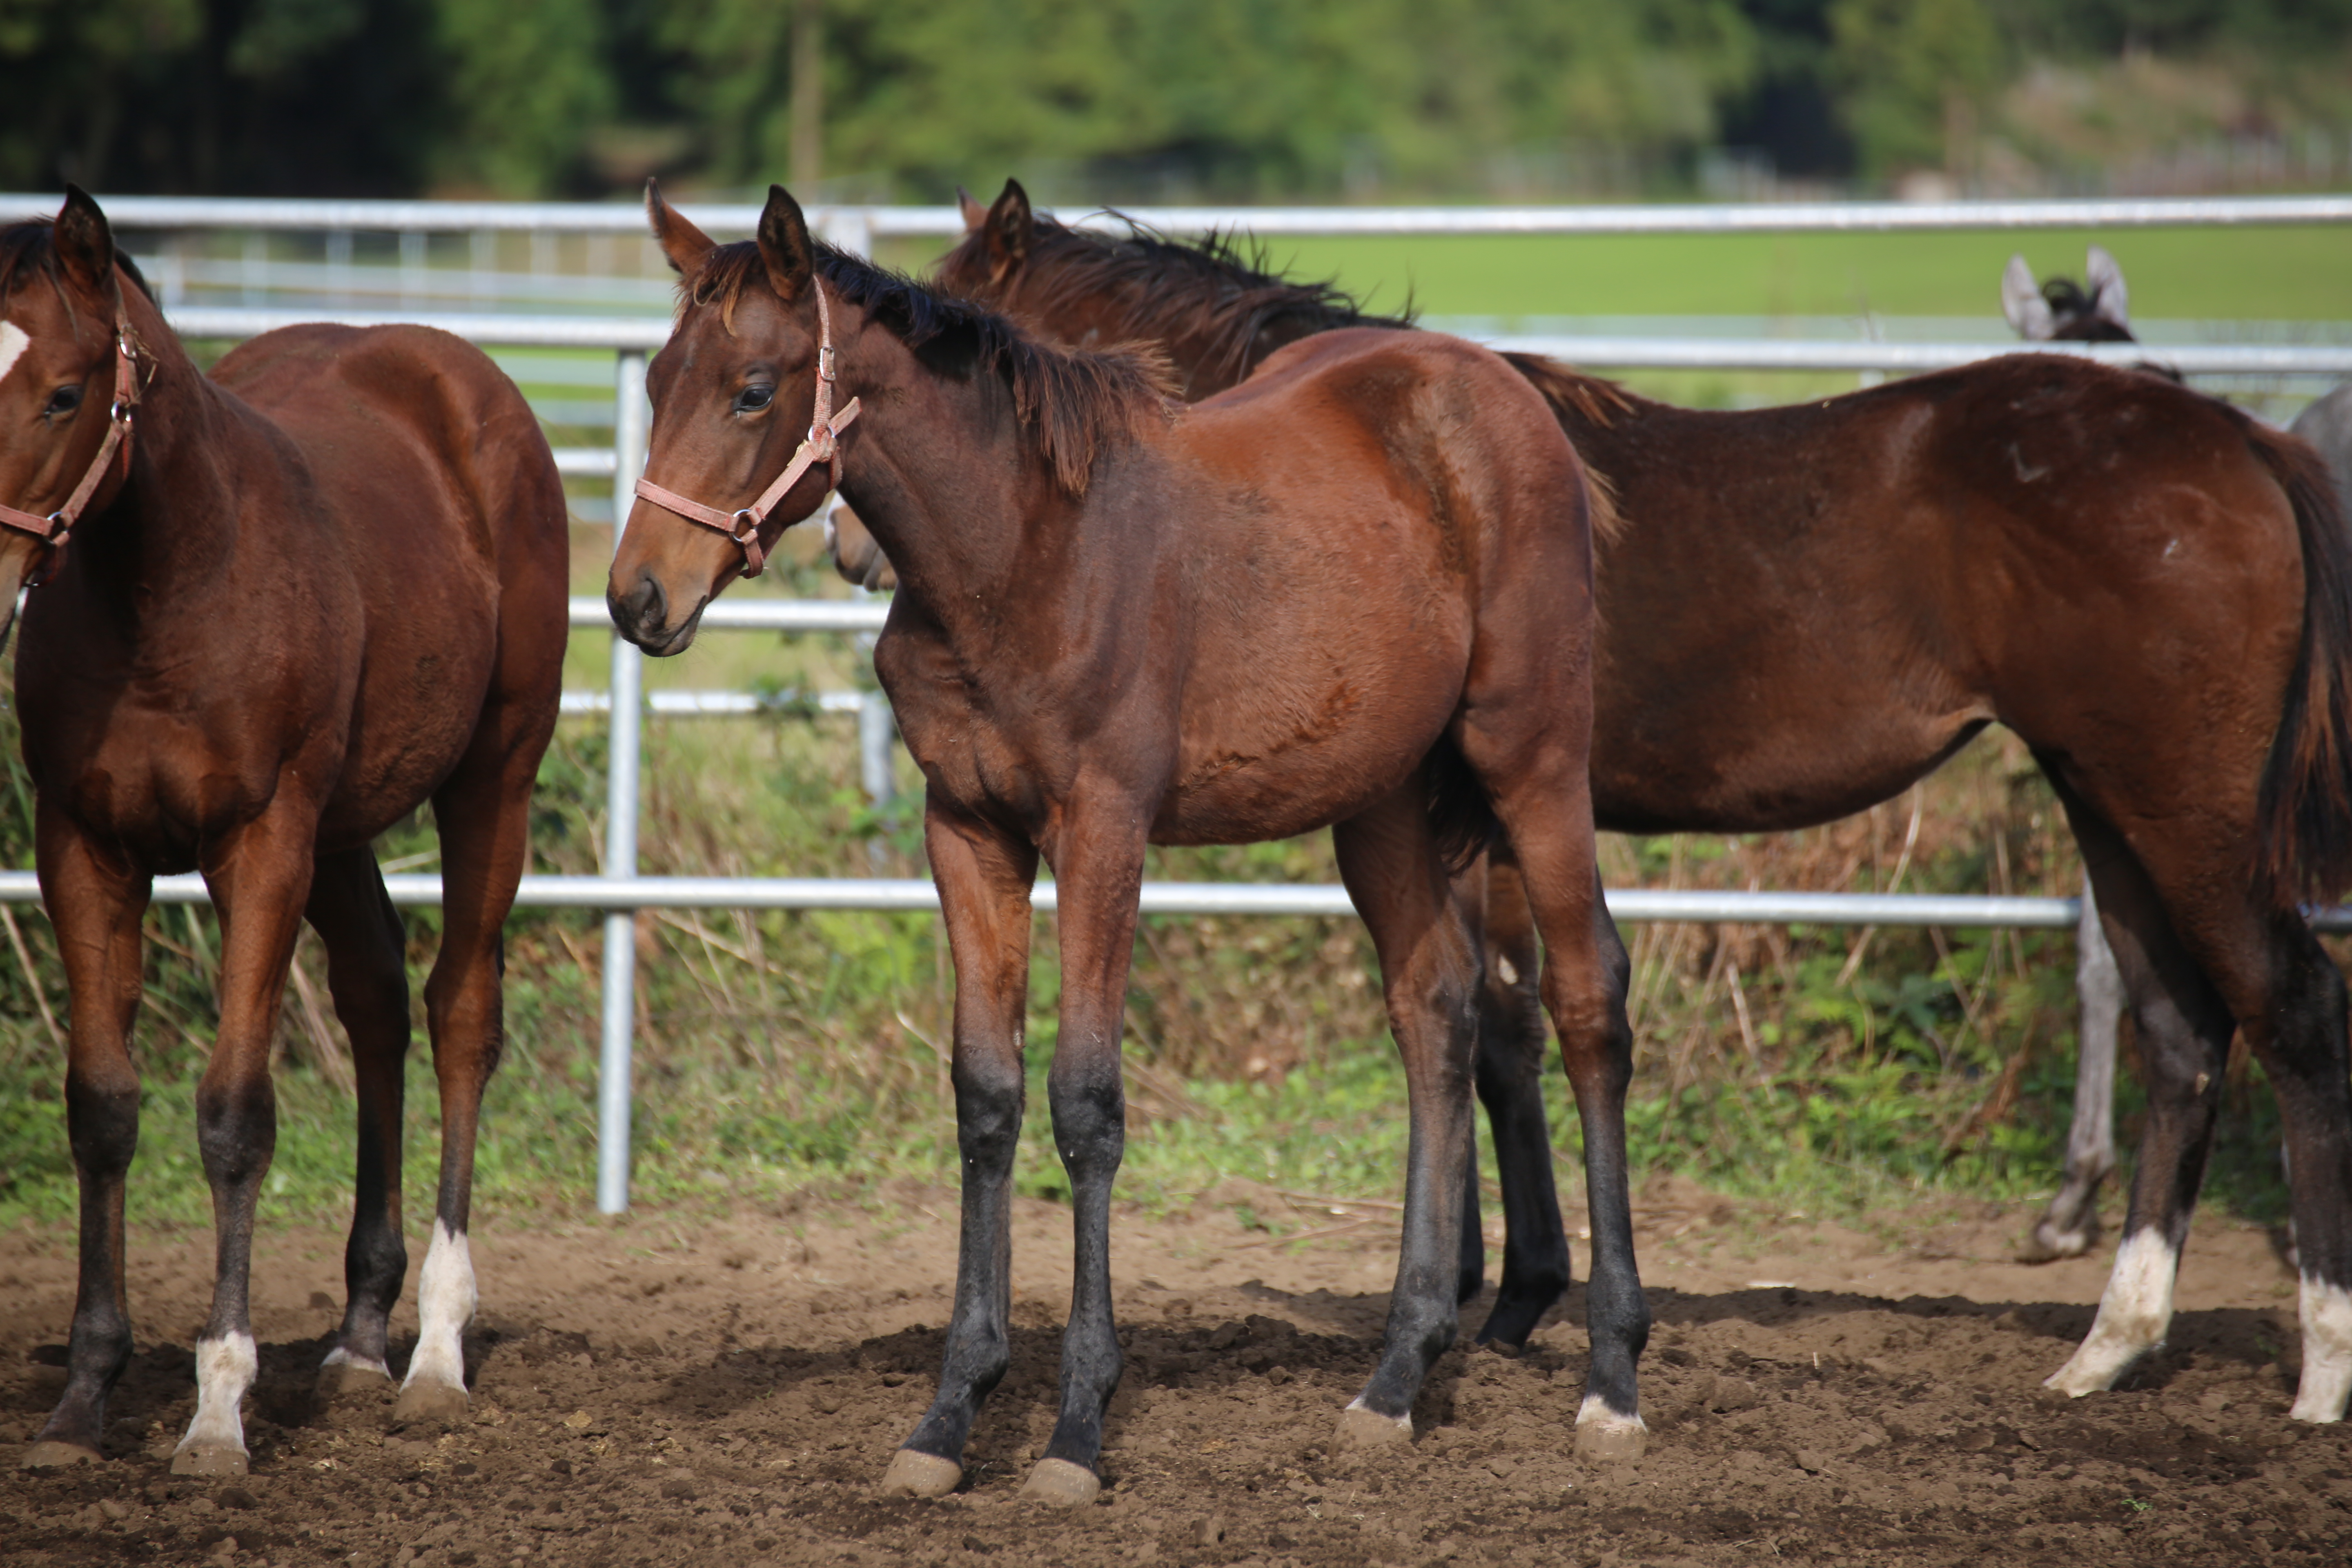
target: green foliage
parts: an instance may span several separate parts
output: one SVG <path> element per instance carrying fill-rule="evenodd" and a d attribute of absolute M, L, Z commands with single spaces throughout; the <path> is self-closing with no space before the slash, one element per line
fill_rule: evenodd
<path fill-rule="evenodd" d="M 1832 0 L 1828 12 L 1846 117 L 1870 173 L 1882 174 L 1908 167 L 1959 167 L 1965 158 L 1965 142 L 1973 133 L 1975 118 L 2003 74 L 2003 47 L 1998 29 L 1982 0 Z"/>
<path fill-rule="evenodd" d="M 604 58 L 604 17 L 597 0 L 435 0 L 436 38 L 448 72 L 446 134 L 437 139 L 436 174 L 444 182 L 499 193 L 541 193 L 568 185 L 583 160 L 583 129 L 600 123 L 609 112 L 615 94 Z M 327 4 L 356 7 L 356 0 L 325 0 Z"/>

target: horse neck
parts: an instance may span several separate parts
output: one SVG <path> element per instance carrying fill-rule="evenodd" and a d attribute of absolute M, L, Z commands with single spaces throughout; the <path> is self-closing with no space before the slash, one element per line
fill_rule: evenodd
<path fill-rule="evenodd" d="M 1042 459 L 1026 453 L 1012 465 L 1000 456 L 1005 443 L 1023 441 L 1013 395 L 992 366 L 981 365 L 961 381 L 932 370 L 884 327 L 868 326 L 842 352 L 843 384 L 859 389 L 861 413 L 844 474 L 842 493 L 882 547 L 898 574 L 900 597 L 912 597 L 950 630 L 981 637 L 995 617 L 985 606 L 1001 604 L 1034 576 L 1045 533 L 1061 533 L 1075 505 L 1059 493 Z"/>
<path fill-rule="evenodd" d="M 156 308 L 124 283 L 126 309 L 142 350 L 142 396 L 135 413 L 127 481 L 105 508 L 84 520 L 68 544 L 69 570 L 59 578 L 106 599 L 133 619 L 158 606 L 186 607 L 191 591 L 218 574 L 233 557 L 241 513 L 223 446 L 247 435 L 225 406 L 229 397 L 195 366 Z"/>

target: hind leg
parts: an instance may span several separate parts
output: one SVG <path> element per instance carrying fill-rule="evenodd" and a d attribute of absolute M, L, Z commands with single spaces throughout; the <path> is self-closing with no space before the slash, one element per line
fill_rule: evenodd
<path fill-rule="evenodd" d="M 406 1265 L 400 1194 L 404 1061 L 410 1038 L 404 927 L 385 890 L 373 848 L 362 846 L 320 858 L 306 914 L 326 946 L 330 988 L 337 1016 L 352 1041 L 357 1086 L 357 1151 L 352 1224 L 345 1254 L 347 1311 L 321 1369 L 321 1385 L 327 1389 L 381 1382 L 390 1377 L 385 1363 L 389 1317 L 404 1285 Z"/>
<path fill-rule="evenodd" d="M 2148 1105 L 2120 1245 L 2093 1330 L 2046 1386 L 2077 1396 L 2114 1386 L 2140 1358 L 2161 1344 L 2168 1328 L 2176 1272 L 2208 1156 L 2221 1099 L 2222 1070 L 2234 1022 L 2225 1001 L 2181 942 L 2148 874 L 2117 833 L 2061 785 L 2097 893 L 2104 925 L 2132 1011 Z"/>
<path fill-rule="evenodd" d="M 1417 780 L 1358 816 L 1335 826 L 1334 843 L 1343 879 L 1372 938 L 1381 963 L 1386 1002 L 1409 1084 L 1409 1147 L 1401 1251 L 1381 1358 L 1368 1384 L 1341 1417 L 1341 1441 L 1372 1446 L 1411 1440 L 1411 1410 L 1431 1365 L 1453 1342 L 1457 1332 L 1462 1186 L 1471 1142 L 1471 1098 L 1479 963 L 1468 924 L 1448 882 L 1429 819 L 1425 792 Z"/>
<path fill-rule="evenodd" d="M 425 991 L 443 1128 L 435 1222 L 418 1284 L 419 1338 L 393 1414 L 395 1424 L 460 1420 L 467 1411 L 461 1339 L 479 1300 L 468 1240 L 471 1189 L 482 1098 L 502 1052 L 502 931 L 527 858 L 530 793 L 553 716 L 493 703 L 461 764 L 435 796 L 436 819 L 443 849 L 445 923 L 441 945 Z"/>
<path fill-rule="evenodd" d="M 2084 877 L 2077 933 L 2078 1064 L 2073 1115 L 2061 1187 L 2032 1230 L 2022 1254 L 2024 1261 L 2036 1262 L 2082 1255 L 2096 1240 L 2100 1230 L 2096 1202 L 2098 1191 L 2114 1168 L 2114 1086 L 2124 1000 L 2121 975 L 2101 924 L 2093 882 Z"/>
<path fill-rule="evenodd" d="M 1540 989 L 1555 1026 L 1583 1130 L 1588 1206 L 1592 1237 L 1586 1314 L 1592 1358 L 1578 1421 L 1577 1450 L 1587 1458 L 1633 1459 L 1645 1451 L 1647 1432 L 1639 1414 L 1636 1366 L 1652 1322 L 1633 1254 L 1623 1106 L 1632 1073 L 1632 1036 L 1625 1011 L 1627 962 L 1601 894 L 1585 753 L 1568 726 L 1544 727 L 1563 710 L 1501 702 L 1473 706 L 1461 729 L 1463 752 L 1484 784 L 1517 854 L 1528 900 L 1545 950 Z"/>
<path fill-rule="evenodd" d="M 66 1082 L 67 1120 L 80 1201 L 78 1282 L 64 1394 L 24 1456 L 26 1468 L 45 1468 L 99 1459 L 107 1397 L 131 1358 L 132 1341 L 125 1284 L 124 1198 L 127 1172 L 137 1147 L 141 1085 L 126 1048 L 142 984 L 141 922 L 149 900 L 148 882 L 111 865 L 55 813 L 44 807 L 38 815 L 40 880 L 55 924 L 72 998 Z"/>
<path fill-rule="evenodd" d="M 1538 985 L 1541 956 L 1518 863 L 1507 843 L 1498 840 L 1489 854 L 1482 918 L 1485 971 L 1480 1000 L 1475 1084 L 1493 1137 L 1506 1221 L 1504 1264 L 1496 1299 L 1475 1342 L 1522 1346 L 1544 1314 L 1566 1291 L 1572 1279 L 1570 1253 L 1559 1210 L 1542 1086 L 1547 1033 Z M 1466 1220 L 1475 1237 L 1475 1207 Z"/>

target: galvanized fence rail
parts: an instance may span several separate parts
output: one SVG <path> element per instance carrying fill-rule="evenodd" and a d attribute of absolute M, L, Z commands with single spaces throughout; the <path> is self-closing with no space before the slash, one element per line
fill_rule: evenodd
<path fill-rule="evenodd" d="M 635 972 L 634 913 L 644 908 L 935 911 L 935 889 L 923 879 L 651 877 L 637 873 L 642 717 L 754 713 L 810 700 L 729 692 L 644 692 L 640 653 L 614 636 L 608 691 L 565 693 L 565 712 L 610 716 L 604 876 L 523 878 L 520 906 L 604 911 L 600 1056 L 598 1207 L 610 1214 L 627 1206 Z M 1459 208 L 1132 208 L 1126 215 L 1171 234 L 1241 228 L 1278 235 L 1602 235 L 2352 224 L 2352 195 L 2128 201 Z M 1542 353 L 1596 368 L 1698 368 L 1871 373 L 1923 371 L 2017 352 L 2059 353 L 2126 364 L 2157 357 L 2189 374 L 2352 377 L 2352 346 L 2294 344 L 2016 344 L 1634 338 L 1519 334 L 1486 337 L 1493 347 Z M 614 447 L 559 450 L 558 466 L 568 477 L 611 479 L 617 521 L 646 459 L 646 356 L 667 339 L 667 319 L 494 313 L 310 311 L 197 306 L 172 311 L 173 326 L 190 339 L 242 339 L 296 321 L 426 322 L 487 346 L 596 349 L 614 353 Z M 115 197 L 103 204 L 120 228 L 433 232 L 643 234 L 642 214 L 621 205 L 299 201 Z M 1608 907 L 1618 921 L 2073 929 L 2080 910 L 2073 898 L 1611 889 Z M 1150 882 L 1142 887 L 1142 910 L 1151 914 L 1345 916 L 1353 909 L 1339 886 Z M 707 629 L 869 633 L 880 630 L 887 607 L 880 603 L 736 599 L 712 604 L 701 621 Z M 810 215 L 832 243 L 863 253 L 880 237 L 960 235 L 961 216 L 951 207 L 817 207 Z M 821 710 L 858 712 L 868 794 L 888 791 L 888 710 L 870 693 L 831 693 L 814 699 Z M 684 211 L 709 230 L 745 232 L 757 222 L 757 206 L 687 205 Z M 388 875 L 396 904 L 437 904 L 438 876 Z M 204 902 L 201 877 L 159 878 L 153 894 L 160 902 Z M 33 872 L 0 870 L 0 903 L 39 900 Z M 579 597 L 569 607 L 573 628 L 610 630 L 602 601 Z M 54 196 L 0 195 L 0 218 L 55 210 Z M 2319 930 L 2352 931 L 2352 910 L 2311 910 Z M 1036 908 L 1055 908 L 1050 880 L 1036 889 Z M 1097 213 L 1076 221 L 1110 226 L 1118 218 Z"/>

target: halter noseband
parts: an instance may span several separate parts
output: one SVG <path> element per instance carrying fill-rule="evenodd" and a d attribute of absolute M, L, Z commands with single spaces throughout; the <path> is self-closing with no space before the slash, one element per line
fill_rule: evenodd
<path fill-rule="evenodd" d="M 820 328 L 816 388 L 811 426 L 782 472 L 752 504 L 731 511 L 706 506 L 641 478 L 635 482 L 635 494 L 694 523 L 725 534 L 740 545 L 744 556 L 743 577 L 757 577 L 764 570 L 764 554 L 757 535 L 770 512 L 813 464 L 826 463 L 832 488 L 839 488 L 838 435 L 857 418 L 861 401 L 854 396 L 835 416 L 832 411 L 836 360 L 831 336 L 829 310 L 822 280 L 814 278 Z"/>
<path fill-rule="evenodd" d="M 127 472 L 131 445 L 133 411 L 141 397 L 132 333 L 126 316 L 118 308 L 114 336 L 116 361 L 112 402 L 108 413 L 109 429 L 79 483 L 60 508 L 44 516 L 0 504 L 0 524 L 40 538 L 52 552 L 64 547 L 72 529 L 98 489 L 119 449 Z"/>

